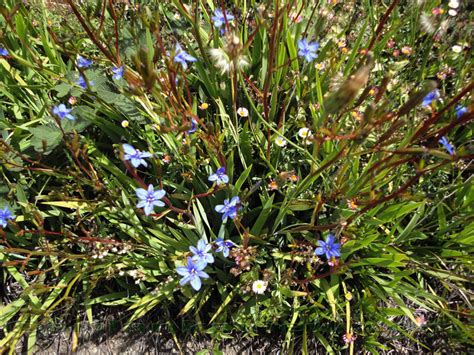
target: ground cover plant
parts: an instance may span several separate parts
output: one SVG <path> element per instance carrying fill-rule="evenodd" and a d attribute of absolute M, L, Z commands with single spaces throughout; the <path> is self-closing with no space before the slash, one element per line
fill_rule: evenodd
<path fill-rule="evenodd" d="M 13 353 L 20 341 L 25 351 L 34 352 L 39 331 L 59 319 L 72 329 L 71 349 L 78 349 L 83 316 L 93 325 L 105 307 L 120 307 L 128 328 L 154 311 L 162 315 L 164 328 L 182 352 L 181 336 L 207 336 L 216 352 L 230 337 L 256 338 L 271 334 L 283 351 L 309 353 L 318 347 L 328 352 L 465 351 L 472 343 L 472 254 L 474 241 L 472 169 L 472 5 L 459 1 L 307 1 L 303 0 L 163 1 L 5 1 L 0 6 L 0 155 L 2 183 L 0 189 L 0 249 L 2 293 L 0 349 Z"/>

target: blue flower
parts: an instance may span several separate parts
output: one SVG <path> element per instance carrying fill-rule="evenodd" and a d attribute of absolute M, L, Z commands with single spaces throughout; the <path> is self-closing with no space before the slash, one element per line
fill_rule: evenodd
<path fill-rule="evenodd" d="M 325 254 L 327 259 L 330 260 L 332 256 L 333 257 L 340 257 L 340 249 L 341 245 L 339 243 L 335 243 L 335 237 L 333 234 L 329 234 L 325 242 L 321 240 L 318 241 L 318 243 L 319 247 L 315 249 L 315 255 L 323 255 Z"/>
<path fill-rule="evenodd" d="M 76 64 L 78 68 L 87 68 L 93 64 L 93 61 L 91 60 L 86 59 L 79 55 L 77 59 Z"/>
<path fill-rule="evenodd" d="M 78 85 L 83 89 L 87 89 L 87 84 L 85 78 L 81 74 L 76 82 L 77 86 Z M 89 85 L 92 86 L 94 85 L 94 82 L 91 80 L 89 80 Z"/>
<path fill-rule="evenodd" d="M 55 115 L 62 119 L 66 118 L 70 120 L 74 120 L 75 118 L 74 116 L 70 114 L 72 110 L 72 108 L 68 108 L 63 104 L 59 104 L 61 105 L 54 106 L 52 112 Z"/>
<path fill-rule="evenodd" d="M 468 112 L 467 108 L 463 106 L 459 105 L 457 105 L 456 108 L 456 115 L 458 119 L 462 116 Z"/>
<path fill-rule="evenodd" d="M 214 12 L 214 16 L 212 16 L 212 20 L 214 24 L 215 27 L 219 28 L 225 24 L 226 18 L 228 23 L 234 20 L 234 16 L 226 11 L 225 13 L 225 17 L 224 18 L 224 14 L 221 9 L 217 8 Z"/>
<path fill-rule="evenodd" d="M 125 153 L 124 158 L 125 160 L 130 161 L 132 165 L 136 168 L 141 165 L 147 167 L 147 162 L 143 159 L 146 158 L 152 157 L 152 154 L 148 152 L 142 152 L 139 150 L 130 145 L 131 144 L 126 144 L 126 143 L 122 145 Z"/>
<path fill-rule="evenodd" d="M 316 52 L 319 47 L 319 43 L 315 42 L 309 42 L 305 39 L 302 39 L 298 41 L 298 55 L 304 57 L 306 61 L 310 62 L 315 59 L 316 59 L 318 55 L 317 56 Z"/>
<path fill-rule="evenodd" d="M 1 225 L 4 229 L 7 226 L 8 222 L 8 220 L 13 220 L 16 216 L 7 208 L 9 207 L 6 207 L 2 210 L 0 210 L 0 227 Z"/>
<path fill-rule="evenodd" d="M 142 188 L 136 188 L 136 194 L 139 199 L 139 202 L 136 207 L 139 208 L 144 208 L 145 215 L 149 215 L 153 210 L 155 206 L 162 207 L 166 205 L 159 199 L 165 196 L 166 192 L 161 189 L 154 192 L 153 185 L 150 184 L 148 187 L 148 191 Z"/>
<path fill-rule="evenodd" d="M 189 247 L 190 251 L 194 254 L 192 258 L 192 261 L 196 263 L 201 262 L 205 262 L 203 263 L 209 264 L 214 262 L 214 257 L 208 252 L 212 249 L 212 245 L 207 243 L 204 239 L 202 239 L 198 241 L 197 247 L 191 246 Z"/>
<path fill-rule="evenodd" d="M 187 62 L 196 62 L 197 60 L 196 58 L 192 56 L 185 52 L 179 44 L 177 44 L 176 47 L 174 61 L 182 65 L 184 70 L 188 69 L 187 68 Z"/>
<path fill-rule="evenodd" d="M 225 167 L 219 167 L 221 168 L 217 169 L 216 173 L 211 174 L 208 178 L 208 180 L 213 182 L 216 181 L 217 185 L 227 184 L 229 182 L 229 178 L 228 177 L 225 173 L 226 171 Z"/>
<path fill-rule="evenodd" d="M 202 270 L 208 265 L 204 262 L 193 263 L 192 258 L 188 257 L 187 260 L 187 265 L 182 267 L 177 267 L 176 271 L 179 275 L 184 276 L 180 281 L 180 285 L 184 285 L 190 283 L 194 290 L 198 291 L 201 287 L 201 277 L 206 279 L 210 276 Z"/>
<path fill-rule="evenodd" d="M 215 242 L 218 247 L 219 248 L 215 251 L 218 252 L 223 252 L 224 257 L 228 257 L 230 250 L 231 246 L 232 247 L 236 245 L 231 241 L 229 240 L 225 240 L 225 242 L 222 238 L 218 238 Z"/>
<path fill-rule="evenodd" d="M 434 101 L 438 100 L 440 97 L 440 93 L 438 89 L 437 89 L 430 92 L 423 98 L 422 105 L 424 107 L 428 106 Z"/>
<path fill-rule="evenodd" d="M 8 56 L 9 54 L 8 50 L 0 46 L 0 56 Z"/>
<path fill-rule="evenodd" d="M 238 196 L 234 196 L 231 200 L 225 199 L 222 205 L 218 205 L 215 207 L 215 211 L 219 213 L 223 213 L 222 218 L 223 222 L 224 221 L 229 217 L 233 220 L 237 215 L 238 210 L 240 207 L 240 200 Z"/>
<path fill-rule="evenodd" d="M 196 132 L 197 128 L 197 121 L 193 118 L 191 122 L 191 127 L 187 132 L 188 134 L 192 134 L 192 133 Z"/>
<path fill-rule="evenodd" d="M 111 69 L 114 75 L 113 74 L 113 79 L 114 79 L 118 80 L 122 78 L 124 73 L 124 67 L 122 66 L 118 67 L 116 67 Z"/>
<path fill-rule="evenodd" d="M 445 136 L 444 136 L 439 139 L 439 143 L 445 148 L 450 155 L 454 155 L 455 151 L 454 148 L 449 142 Z"/>

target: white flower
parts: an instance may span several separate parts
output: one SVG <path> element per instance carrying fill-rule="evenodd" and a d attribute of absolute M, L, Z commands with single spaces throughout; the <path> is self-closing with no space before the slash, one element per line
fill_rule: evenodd
<path fill-rule="evenodd" d="M 287 145 L 287 141 L 282 137 L 280 136 L 275 139 L 275 144 L 280 147 L 285 147 Z"/>
<path fill-rule="evenodd" d="M 248 109 L 243 107 L 239 107 L 237 110 L 237 114 L 241 117 L 248 117 L 249 113 Z"/>
<path fill-rule="evenodd" d="M 450 0 L 448 4 L 449 7 L 455 9 L 459 7 L 459 1 L 455 0 Z"/>
<path fill-rule="evenodd" d="M 307 128 L 304 127 L 304 128 L 299 129 L 298 134 L 300 138 L 306 139 L 311 136 L 312 132 Z"/>
<path fill-rule="evenodd" d="M 457 15 L 457 11 L 453 9 L 450 9 L 448 12 L 449 15 L 451 16 L 455 16 Z"/>
<path fill-rule="evenodd" d="M 451 48 L 453 52 L 457 53 L 461 53 L 462 51 L 462 47 L 459 45 L 455 45 Z"/>
<path fill-rule="evenodd" d="M 258 281 L 254 281 L 252 287 L 253 292 L 257 294 L 263 294 L 265 291 L 267 287 L 267 282 L 266 282 L 262 280 L 256 280 Z"/>

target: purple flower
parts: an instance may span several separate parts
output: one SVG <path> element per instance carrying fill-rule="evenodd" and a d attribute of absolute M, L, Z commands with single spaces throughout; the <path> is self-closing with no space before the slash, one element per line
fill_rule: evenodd
<path fill-rule="evenodd" d="M 187 132 L 188 134 L 192 134 L 192 133 L 196 132 L 197 128 L 197 121 L 193 118 L 191 122 L 191 127 Z"/>
<path fill-rule="evenodd" d="M 458 119 L 462 116 L 468 112 L 467 108 L 463 106 L 459 105 L 457 105 L 456 108 L 456 115 Z"/>
<path fill-rule="evenodd" d="M 340 257 L 340 249 L 341 245 L 339 243 L 335 243 L 335 237 L 333 234 L 329 234 L 326 239 L 326 241 L 319 240 L 318 243 L 319 247 L 315 249 L 315 255 L 323 255 L 325 254 L 327 259 L 330 260 L 332 256 L 333 257 Z"/>
<path fill-rule="evenodd" d="M 1 225 L 4 229 L 7 226 L 8 222 L 8 220 L 13 220 L 16 216 L 7 208 L 9 207 L 6 207 L 2 210 L 0 210 L 0 227 Z"/>
<path fill-rule="evenodd" d="M 113 79 L 118 80 L 122 78 L 124 73 L 124 67 L 122 66 L 118 67 L 116 67 L 111 69 L 114 75 L 113 74 Z"/>
<path fill-rule="evenodd" d="M 232 247 L 236 245 L 231 241 L 229 240 L 225 240 L 225 242 L 222 238 L 218 238 L 215 242 L 218 247 L 219 248 L 215 251 L 218 252 L 223 252 L 224 257 L 228 257 L 230 250 L 231 246 Z"/>
<path fill-rule="evenodd" d="M 315 42 L 309 42 L 305 39 L 302 39 L 298 41 L 298 55 L 304 57 L 306 61 L 310 62 L 315 59 L 316 59 L 318 55 L 317 56 L 316 52 L 319 47 L 319 43 Z"/>
<path fill-rule="evenodd" d="M 8 50 L 0 46 L 0 56 L 8 56 L 9 54 Z"/>
<path fill-rule="evenodd" d="M 83 89 L 87 89 L 87 83 L 84 77 L 81 74 L 76 82 L 77 86 L 78 85 Z M 89 81 L 89 85 L 92 86 L 94 85 L 94 82 L 90 80 Z"/>
<path fill-rule="evenodd" d="M 151 183 L 148 187 L 148 191 L 142 188 L 136 188 L 136 194 L 139 199 L 139 202 L 136 207 L 139 208 L 144 208 L 145 215 L 149 215 L 153 210 L 155 206 L 162 207 L 166 205 L 159 199 L 165 196 L 166 192 L 160 189 L 161 190 L 154 191 L 153 186 Z"/>
<path fill-rule="evenodd" d="M 180 275 L 184 277 L 180 281 L 180 285 L 184 285 L 190 283 L 194 290 L 199 291 L 201 287 L 202 283 L 201 282 L 201 277 L 206 279 L 210 276 L 202 270 L 208 265 L 204 262 L 200 262 L 194 263 L 189 256 L 187 259 L 187 265 L 182 267 L 177 267 L 176 271 Z"/>
<path fill-rule="evenodd" d="M 229 216 L 232 220 L 233 219 L 237 216 L 238 209 L 240 209 L 240 200 L 238 196 L 233 196 L 229 203 L 229 199 L 225 199 L 222 205 L 218 205 L 215 207 L 215 211 L 223 214 L 222 217 L 222 221 L 226 221 L 226 220 Z"/>
<path fill-rule="evenodd" d="M 212 16 L 212 20 L 214 24 L 215 27 L 219 28 L 225 24 L 227 18 L 227 22 L 230 22 L 234 20 L 234 16 L 226 11 L 225 13 L 225 17 L 224 18 L 224 14 L 220 8 L 218 8 L 214 11 L 214 15 Z"/>
<path fill-rule="evenodd" d="M 430 92 L 423 98 L 422 105 L 424 107 L 428 106 L 434 101 L 438 100 L 440 97 L 440 93 L 438 89 L 437 89 Z"/>
<path fill-rule="evenodd" d="M 454 155 L 455 151 L 454 148 L 449 142 L 445 136 L 444 136 L 439 139 L 439 143 L 445 148 L 450 155 Z"/>
<path fill-rule="evenodd" d="M 204 239 L 202 239 L 198 241 L 197 247 L 191 246 L 189 247 L 190 251 L 194 254 L 192 258 L 192 261 L 196 263 L 201 262 L 205 262 L 203 263 L 209 264 L 214 262 L 214 257 L 208 252 L 212 249 L 212 245 L 207 243 Z"/>
<path fill-rule="evenodd" d="M 77 59 L 76 64 L 78 68 L 87 68 L 93 64 L 93 61 L 91 60 L 86 59 L 79 55 Z"/>
<path fill-rule="evenodd" d="M 147 167 L 147 162 L 143 159 L 146 158 L 152 157 L 152 154 L 148 152 L 142 152 L 139 150 L 130 145 L 131 144 L 126 144 L 126 143 L 122 145 L 125 153 L 124 158 L 125 160 L 130 161 L 132 165 L 136 168 L 141 165 Z"/>
<path fill-rule="evenodd" d="M 208 180 L 213 182 L 216 181 L 217 185 L 227 184 L 229 182 L 229 178 L 228 177 L 225 173 L 226 171 L 225 167 L 219 167 L 221 168 L 217 169 L 216 173 L 211 174 L 208 178 Z"/>
<path fill-rule="evenodd" d="M 177 44 L 176 47 L 176 53 L 174 59 L 174 61 L 182 65 L 184 70 L 188 69 L 187 68 L 187 62 L 196 62 L 197 60 L 196 58 L 192 56 L 185 52 L 179 44 Z"/>
<path fill-rule="evenodd" d="M 67 108 L 64 104 L 60 104 L 58 105 L 53 107 L 52 113 L 62 119 L 66 118 L 70 120 L 74 120 L 75 118 L 74 116 L 70 114 L 72 110 L 72 108 Z"/>

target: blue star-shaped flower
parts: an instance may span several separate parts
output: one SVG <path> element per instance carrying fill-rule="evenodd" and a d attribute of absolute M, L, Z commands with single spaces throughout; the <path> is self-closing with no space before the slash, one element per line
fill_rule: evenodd
<path fill-rule="evenodd" d="M 230 250 L 231 246 L 232 247 L 236 245 L 231 241 L 229 240 L 225 240 L 222 238 L 218 238 L 215 242 L 218 247 L 219 248 L 215 251 L 218 252 L 222 252 L 224 257 L 228 257 Z"/>
<path fill-rule="evenodd" d="M 187 62 L 196 62 L 197 60 L 196 58 L 190 55 L 182 49 L 182 48 L 178 43 L 176 46 L 174 61 L 182 65 L 184 70 L 188 69 L 187 68 Z"/>
<path fill-rule="evenodd" d="M 118 80 L 122 78 L 124 73 L 124 67 L 122 66 L 118 67 L 116 67 L 111 69 L 114 75 L 113 74 L 113 79 Z"/>
<path fill-rule="evenodd" d="M 76 84 L 80 86 L 83 89 L 87 89 L 87 83 L 84 77 L 85 76 L 80 75 L 76 82 Z M 94 82 L 91 80 L 89 80 L 89 84 L 90 86 L 94 86 Z"/>
<path fill-rule="evenodd" d="M 214 12 L 214 14 L 212 17 L 212 19 L 213 23 L 216 28 L 219 28 L 225 24 L 225 20 L 227 19 L 227 22 L 230 22 L 234 20 L 234 16 L 226 11 L 225 13 L 225 17 L 224 18 L 224 14 L 221 9 L 217 8 Z"/>
<path fill-rule="evenodd" d="M 91 60 L 86 59 L 79 55 L 77 59 L 76 64 L 78 68 L 87 68 L 93 64 L 93 61 Z"/>
<path fill-rule="evenodd" d="M 144 208 L 145 215 L 149 215 L 152 211 L 153 213 L 154 206 L 162 207 L 166 205 L 160 200 L 165 196 L 166 192 L 161 189 L 154 192 L 153 185 L 150 184 L 148 187 L 148 191 L 142 188 L 136 188 L 136 194 L 139 200 L 139 202 L 136 207 L 139 208 Z"/>
<path fill-rule="evenodd" d="M 454 155 L 455 151 L 453 146 L 449 143 L 448 139 L 444 136 L 439 139 L 439 143 L 445 148 L 450 155 Z"/>
<path fill-rule="evenodd" d="M 209 181 L 214 182 L 214 180 L 217 184 L 218 185 L 226 184 L 229 182 L 229 178 L 226 174 L 226 170 L 225 167 L 219 167 L 221 168 L 217 169 L 216 173 L 211 174 L 208 178 Z"/>
<path fill-rule="evenodd" d="M 340 249 L 341 245 L 339 243 L 335 243 L 335 237 L 333 234 L 329 234 L 326 239 L 326 241 L 319 240 L 318 243 L 319 247 L 315 249 L 315 255 L 325 255 L 328 260 L 330 260 L 332 256 L 333 257 L 340 257 Z"/>
<path fill-rule="evenodd" d="M 202 270 L 208 265 L 204 262 L 198 262 L 194 263 L 190 257 L 187 258 L 187 266 L 177 267 L 176 272 L 183 277 L 180 281 L 180 285 L 184 285 L 190 283 L 194 290 L 199 291 L 202 285 L 201 278 L 205 278 L 206 280 L 210 276 Z"/>
<path fill-rule="evenodd" d="M 1 225 L 4 229 L 7 226 L 8 222 L 8 220 L 13 220 L 16 216 L 7 208 L 9 207 L 6 207 L 2 210 L 0 210 L 0 227 Z"/>
<path fill-rule="evenodd" d="M 438 89 L 437 89 L 430 92 L 424 97 L 422 102 L 422 106 L 425 107 L 429 106 L 432 102 L 438 100 L 440 97 L 440 93 Z"/>
<path fill-rule="evenodd" d="M 238 196 L 234 196 L 229 202 L 229 199 L 225 199 L 222 205 L 219 205 L 215 206 L 215 211 L 223 214 L 222 217 L 222 221 L 225 221 L 229 216 L 232 220 L 233 219 L 237 216 L 238 209 L 240 208 L 240 200 Z"/>
<path fill-rule="evenodd" d="M 298 41 L 298 55 L 304 57 L 306 61 L 310 62 L 315 59 L 316 59 L 318 55 L 317 56 L 316 52 L 319 47 L 319 43 L 315 42 L 309 42 L 305 39 L 302 39 Z"/>
<path fill-rule="evenodd" d="M 0 57 L 3 56 L 8 56 L 9 54 L 8 50 L 0 46 Z"/>
<path fill-rule="evenodd" d="M 66 118 L 70 120 L 74 120 L 75 118 L 74 116 L 70 114 L 72 110 L 72 108 L 67 108 L 64 104 L 60 104 L 58 105 L 53 107 L 52 113 L 62 119 Z"/>
<path fill-rule="evenodd" d="M 189 247 L 190 251 L 194 254 L 192 258 L 192 261 L 196 263 L 199 262 L 203 262 L 207 264 L 213 263 L 214 261 L 214 257 L 208 252 L 212 249 L 212 245 L 207 243 L 204 239 L 202 239 L 198 241 L 197 247 L 191 246 Z"/>
<path fill-rule="evenodd" d="M 457 105 L 456 108 L 456 116 L 458 119 L 462 116 L 468 112 L 467 107 L 461 106 L 462 105 Z"/>
<path fill-rule="evenodd" d="M 187 132 L 188 134 L 192 134 L 192 133 L 196 132 L 197 128 L 197 124 L 198 122 L 193 118 L 191 122 L 191 127 Z"/>
<path fill-rule="evenodd" d="M 133 147 L 132 145 L 126 143 L 122 145 L 125 153 L 124 158 L 125 160 L 130 161 L 132 165 L 136 168 L 141 165 L 147 167 L 147 162 L 143 159 L 146 158 L 152 157 L 152 154 L 148 152 L 143 152 Z"/>

